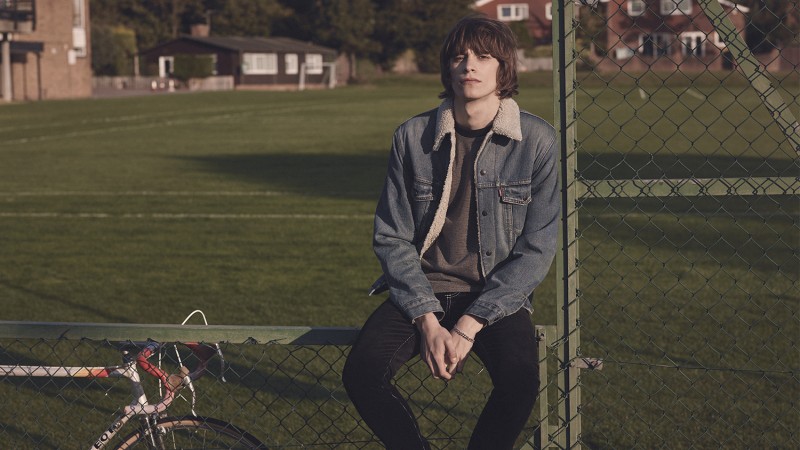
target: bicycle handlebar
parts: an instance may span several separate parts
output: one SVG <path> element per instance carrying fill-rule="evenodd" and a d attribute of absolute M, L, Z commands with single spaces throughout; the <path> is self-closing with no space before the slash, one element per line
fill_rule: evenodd
<path fill-rule="evenodd" d="M 164 345 L 158 342 L 148 342 L 135 358 L 136 365 L 150 375 L 160 380 L 165 388 L 165 393 L 159 402 L 155 404 L 148 404 L 141 401 L 135 402 L 126 408 L 127 412 L 149 414 L 160 413 L 170 405 L 180 389 L 201 377 L 207 368 L 209 361 L 218 351 L 207 345 L 195 342 L 181 343 L 189 348 L 198 360 L 197 366 L 191 371 L 183 365 L 179 373 L 171 375 L 148 360 Z"/>
<path fill-rule="evenodd" d="M 201 377 L 207 366 L 209 361 L 217 352 L 206 345 L 198 343 L 183 343 L 186 347 L 190 349 L 199 360 L 197 367 L 192 372 L 181 372 L 181 382 L 177 386 L 174 381 L 170 380 L 171 375 L 160 368 L 151 363 L 148 359 L 163 345 L 160 343 L 152 342 L 139 352 L 136 358 L 137 365 L 143 370 L 149 374 L 157 378 L 166 386 L 168 391 L 174 391 L 189 381 L 184 381 L 187 376 L 191 382 Z"/>

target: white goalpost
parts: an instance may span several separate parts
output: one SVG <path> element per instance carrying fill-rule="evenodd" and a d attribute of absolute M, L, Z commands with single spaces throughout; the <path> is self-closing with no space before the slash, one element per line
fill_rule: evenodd
<path fill-rule="evenodd" d="M 322 62 L 322 76 L 323 74 L 322 83 L 326 84 L 329 89 L 335 88 L 336 83 L 336 62 Z M 303 62 L 300 66 L 298 89 L 299 91 L 305 90 L 306 84 L 306 78 L 308 74 L 308 63 Z"/>

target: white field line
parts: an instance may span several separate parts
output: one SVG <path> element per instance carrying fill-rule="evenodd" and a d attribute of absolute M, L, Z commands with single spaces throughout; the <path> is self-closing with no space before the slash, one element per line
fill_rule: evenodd
<path fill-rule="evenodd" d="M 648 96 L 646 92 L 641 88 L 639 88 L 638 91 L 640 96 L 642 100 L 647 100 L 648 98 Z"/>
<path fill-rule="evenodd" d="M 696 98 L 704 101 L 708 99 L 703 95 L 694 89 L 690 88 L 688 88 L 685 92 L 689 95 Z"/>
<path fill-rule="evenodd" d="M 169 127 L 177 125 L 204 123 L 210 123 L 220 119 L 230 118 L 235 115 L 222 115 L 207 117 L 203 119 L 180 119 L 158 122 L 154 122 L 137 125 L 98 128 L 91 130 L 78 131 L 48 135 L 35 136 L 27 138 L 12 139 L 5 141 L 0 141 L 0 144 L 20 144 L 78 137 L 105 134 L 109 133 Z"/>
<path fill-rule="evenodd" d="M 97 124 L 101 125 L 142 120 L 152 121 L 153 119 L 186 117 L 187 113 L 184 111 L 175 110 L 176 111 L 150 112 L 146 114 L 125 115 L 105 117 L 96 119 L 86 119 L 78 121 L 69 121 L 57 122 L 51 121 L 29 124 L 0 127 L 0 132 L 11 131 L 43 129 L 47 129 L 60 126 L 90 125 Z M 274 110 L 267 110 L 262 106 L 253 106 L 249 107 L 218 107 L 197 109 L 193 109 L 190 113 L 196 116 L 209 117 L 208 114 L 215 115 L 222 113 L 233 113 L 237 114 L 250 113 L 261 111 L 274 113 Z"/>
<path fill-rule="evenodd" d="M 260 111 L 271 116 L 277 112 L 286 113 L 303 110 L 303 107 L 292 107 L 268 110 L 262 107 L 234 108 L 219 108 L 193 111 L 194 114 L 200 111 L 212 111 L 216 114 L 208 114 L 201 117 L 189 116 L 179 112 L 173 112 L 165 113 L 165 116 L 172 119 L 152 121 L 137 124 L 103 127 L 87 130 L 36 136 L 0 141 L 0 144 L 23 144 L 50 140 L 103 134 L 121 131 L 129 131 L 168 127 L 179 125 L 205 123 L 213 123 L 236 118 L 245 115 L 249 116 Z M 119 123 L 134 120 L 140 120 L 143 116 L 134 115 L 118 118 L 111 118 L 101 123 Z M 15 127 L 14 130 L 25 129 L 48 129 L 53 123 L 47 123 L 45 128 L 37 125 L 29 126 Z M 152 119 L 159 114 L 155 113 L 151 116 L 146 116 L 147 119 Z M 83 123 L 97 123 L 97 120 L 80 122 Z"/>
<path fill-rule="evenodd" d="M 371 220 L 375 217 L 370 214 L 353 214 L 349 215 L 325 214 L 233 214 L 211 213 L 121 213 L 117 214 L 107 213 L 70 213 L 48 212 L 0 212 L 0 219 L 4 218 L 17 219 L 23 218 L 38 219 L 162 219 L 175 220 L 190 219 L 231 220 L 272 220 L 276 219 L 287 220 Z"/>

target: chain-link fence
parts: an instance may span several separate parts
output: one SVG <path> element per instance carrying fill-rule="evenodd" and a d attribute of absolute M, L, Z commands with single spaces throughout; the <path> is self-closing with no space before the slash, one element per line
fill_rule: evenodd
<path fill-rule="evenodd" d="M 541 350 L 544 374 L 540 400 L 519 444 L 599 448 L 800 448 L 800 351 L 800 223 L 799 103 L 800 7 L 796 1 L 661 0 L 553 1 L 556 106 L 555 120 L 560 136 L 564 209 L 561 252 L 557 261 L 559 284 L 558 329 L 547 332 L 546 350 Z M 341 387 L 340 374 L 349 342 L 320 332 L 300 340 L 259 337 L 242 328 L 237 338 L 197 337 L 193 340 L 224 343 L 225 367 L 211 363 L 205 376 L 195 382 L 196 414 L 215 418 L 247 431 L 270 448 L 381 448 L 361 422 Z M 126 380 L 5 376 L 0 381 L 0 448 L 89 448 L 131 400 Z M 488 375 L 474 358 L 458 381 L 446 385 L 430 378 L 420 363 L 410 365 L 398 377 L 398 386 L 409 396 L 424 432 L 437 448 L 463 448 L 490 387 Z M 0 327 L 0 365 L 95 367 L 121 361 L 117 342 L 155 336 L 130 327 L 124 336 L 55 333 L 5 324 Z M 191 401 L 177 400 L 167 412 L 175 416 L 191 414 Z M 604 360 L 603 369 L 589 372 L 587 356 Z M 163 340 L 188 340 L 187 332 Z M 165 365 L 178 366 L 170 350 Z M 124 436 L 139 426 L 131 421 Z"/>
<path fill-rule="evenodd" d="M 219 346 L 222 357 L 213 350 L 202 357 L 183 345 L 164 345 L 148 361 L 170 374 L 178 374 L 180 365 L 192 370 L 208 357 L 203 376 L 178 392 L 179 396 L 160 416 L 162 426 L 153 431 L 165 441 L 164 448 L 257 448 L 383 448 L 360 419 L 341 384 L 341 371 L 351 342 L 358 332 L 354 329 L 283 329 L 263 327 L 228 327 L 221 336 L 218 328 L 207 329 L 152 326 L 5 323 L 0 324 L 0 448 L 12 449 L 91 448 L 137 397 L 131 395 L 133 384 L 124 378 L 105 378 L 98 366 L 120 365 L 126 360 L 136 367 L 135 355 L 147 344 L 145 336 L 192 341 L 201 338 L 227 341 Z M 446 383 L 432 379 L 426 366 L 418 361 L 407 366 L 398 374 L 396 386 L 409 397 L 422 429 L 436 449 L 465 449 L 473 427 L 491 388 L 491 380 L 478 359 L 471 359 L 456 380 Z M 519 441 L 519 448 L 538 447 L 543 435 L 550 431 L 547 392 L 554 389 L 547 381 L 547 332 L 554 334 L 552 327 L 537 327 L 542 357 L 542 399 Z M 143 366 L 137 366 L 149 404 L 157 404 L 167 391 Z M 132 418 L 108 444 L 108 448 L 128 448 L 123 445 L 141 425 L 139 416 Z M 180 432 L 174 423 L 187 423 L 185 418 L 201 417 L 207 429 L 194 426 Z M 246 447 L 246 438 L 264 445 L 260 447 Z M 61 367 L 73 368 L 66 377 Z M 122 336 L 131 336 L 132 340 L 118 340 Z M 183 422 L 163 418 L 180 417 Z M 227 429 L 228 435 L 216 433 Z"/>
<path fill-rule="evenodd" d="M 559 357 L 567 363 L 582 355 L 603 359 L 603 371 L 580 371 L 570 364 L 561 364 L 558 445 L 564 448 L 790 448 L 800 447 L 800 353 L 797 346 L 800 335 L 800 209 L 799 118 L 800 8 L 797 1 L 651 0 L 561 1 L 554 4 L 558 99 L 556 114 L 564 159 L 565 245 L 559 269 L 563 279 Z"/>

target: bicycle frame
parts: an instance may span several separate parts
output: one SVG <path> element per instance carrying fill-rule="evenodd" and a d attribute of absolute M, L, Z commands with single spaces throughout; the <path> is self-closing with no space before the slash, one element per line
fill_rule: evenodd
<path fill-rule="evenodd" d="M 89 449 L 100 450 L 116 436 L 120 429 L 132 418 L 136 416 L 150 417 L 161 413 L 168 408 L 181 388 L 188 386 L 202 375 L 206 368 L 209 360 L 217 351 L 196 343 L 183 343 L 200 359 L 197 366 L 191 373 L 184 365 L 180 369 L 180 373 L 171 375 L 149 362 L 149 358 L 161 348 L 162 344 L 150 342 L 133 358 L 128 358 L 123 365 L 104 367 L 31 366 L 27 365 L 0 365 L 0 376 L 13 377 L 87 378 L 127 378 L 131 383 L 133 400 L 101 435 Z M 158 403 L 149 403 L 137 368 L 158 379 L 165 388 L 164 395 Z M 154 423 L 148 420 L 147 425 L 153 431 Z M 122 354 L 127 356 L 127 351 Z"/>

